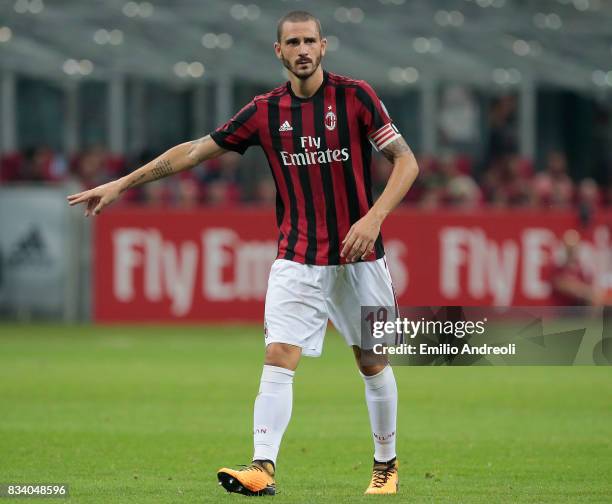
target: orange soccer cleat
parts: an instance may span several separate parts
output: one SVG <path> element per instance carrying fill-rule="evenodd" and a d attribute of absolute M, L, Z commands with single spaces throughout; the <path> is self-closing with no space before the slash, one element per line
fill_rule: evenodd
<path fill-rule="evenodd" d="M 238 470 L 223 468 L 218 471 L 217 476 L 220 484 L 230 493 L 238 493 L 243 495 L 252 496 L 275 495 L 276 489 L 274 475 L 275 471 L 273 463 L 269 461 L 254 460 L 250 465 Z"/>
<path fill-rule="evenodd" d="M 397 493 L 399 484 L 398 471 L 398 465 L 397 458 L 395 458 L 390 461 L 385 463 L 374 461 L 372 477 L 369 487 L 366 489 L 365 494 L 393 494 Z"/>

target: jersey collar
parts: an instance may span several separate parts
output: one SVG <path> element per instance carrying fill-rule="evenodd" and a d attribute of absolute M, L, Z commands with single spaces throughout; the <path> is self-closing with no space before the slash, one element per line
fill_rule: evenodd
<path fill-rule="evenodd" d="M 327 71 L 323 70 L 323 80 L 320 86 L 317 90 L 312 96 L 308 97 L 300 97 L 294 94 L 293 90 L 292 90 L 290 81 L 287 81 L 286 85 L 289 93 L 292 97 L 300 101 L 307 101 L 311 100 L 317 96 L 322 93 L 328 80 L 329 75 Z"/>

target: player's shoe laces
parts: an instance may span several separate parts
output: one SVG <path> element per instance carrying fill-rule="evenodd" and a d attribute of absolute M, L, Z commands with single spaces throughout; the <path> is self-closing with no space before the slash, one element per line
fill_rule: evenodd
<path fill-rule="evenodd" d="M 374 463 L 372 477 L 369 487 L 366 489 L 365 494 L 393 494 L 397 493 L 399 484 L 398 473 L 398 465 L 397 458 L 393 458 L 390 462 L 378 462 L 374 459 Z"/>
<path fill-rule="evenodd" d="M 250 465 L 238 470 L 223 468 L 218 471 L 217 475 L 219 482 L 228 492 L 251 496 L 275 495 L 276 491 L 275 479 L 274 478 L 275 471 L 273 463 L 269 461 L 254 460 Z"/>

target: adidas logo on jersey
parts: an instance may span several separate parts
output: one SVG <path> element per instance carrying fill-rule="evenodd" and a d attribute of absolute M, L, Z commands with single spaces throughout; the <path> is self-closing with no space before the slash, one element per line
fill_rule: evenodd
<path fill-rule="evenodd" d="M 290 121 L 286 121 L 280 126 L 279 131 L 279 132 L 290 131 L 294 130 L 289 122 Z"/>

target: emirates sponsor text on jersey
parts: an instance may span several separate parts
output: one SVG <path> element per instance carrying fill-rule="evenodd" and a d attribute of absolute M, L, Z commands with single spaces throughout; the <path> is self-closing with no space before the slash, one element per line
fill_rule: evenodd
<path fill-rule="evenodd" d="M 350 157 L 349 148 L 319 150 L 321 145 L 321 141 L 320 137 L 302 136 L 299 141 L 304 152 L 293 152 L 281 151 L 280 153 L 285 166 L 300 166 L 315 165 L 321 163 L 330 163 L 333 161 L 347 161 Z"/>

